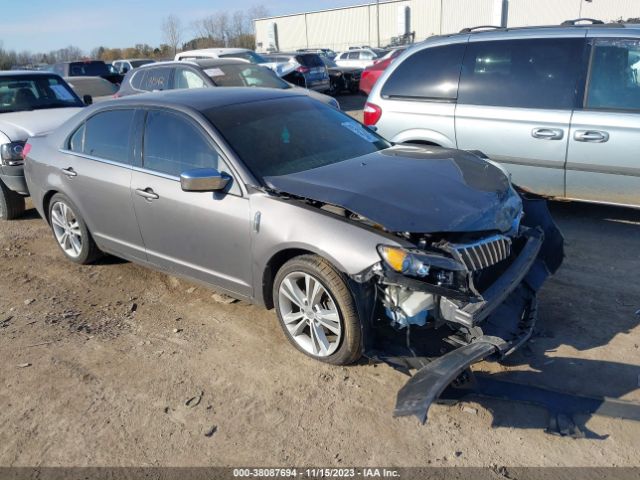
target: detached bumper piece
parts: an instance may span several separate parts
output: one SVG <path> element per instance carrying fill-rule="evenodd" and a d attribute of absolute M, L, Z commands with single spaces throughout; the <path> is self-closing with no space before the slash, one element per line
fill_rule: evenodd
<path fill-rule="evenodd" d="M 537 308 L 536 293 L 549 275 L 556 272 L 563 260 L 563 237 L 554 223 L 543 199 L 522 197 L 525 215 L 523 223 L 526 242 L 517 257 L 503 273 L 482 295 L 482 301 L 468 303 L 442 298 L 440 306 L 440 314 L 452 323 L 463 326 L 460 334 L 451 336 L 446 340 L 450 344 L 459 347 L 428 363 L 416 372 L 398 393 L 394 416 L 415 415 L 422 423 L 426 423 L 429 407 L 438 399 L 445 389 L 473 364 L 486 359 L 497 360 L 512 353 L 530 338 L 537 318 Z"/>
<path fill-rule="evenodd" d="M 428 411 L 432 403 L 437 400 L 445 389 L 473 364 L 486 359 L 499 359 L 511 353 L 529 339 L 533 331 L 537 317 L 537 305 L 534 293 L 523 284 L 488 318 L 483 326 L 484 335 L 477 337 L 470 343 L 460 347 L 432 361 L 416 372 L 398 392 L 393 416 L 405 416 L 414 415 L 424 424 L 427 419 Z"/>

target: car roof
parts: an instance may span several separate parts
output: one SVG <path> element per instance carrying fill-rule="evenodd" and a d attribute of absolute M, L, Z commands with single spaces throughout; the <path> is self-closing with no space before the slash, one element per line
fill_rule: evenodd
<path fill-rule="evenodd" d="M 95 59 L 79 59 L 81 60 L 68 61 L 56 62 L 56 64 L 63 64 L 82 63 L 94 63 L 98 62 L 107 64 L 103 60 Z"/>
<path fill-rule="evenodd" d="M 36 75 L 45 76 L 60 76 L 55 73 L 50 71 L 34 70 L 10 70 L 8 71 L 0 71 L 0 77 L 13 76 L 38 76 Z"/>
<path fill-rule="evenodd" d="M 464 29 L 459 32 L 451 34 L 431 37 L 432 38 L 454 37 L 466 35 L 483 36 L 498 35 L 509 32 L 516 34 L 520 32 L 529 36 L 533 36 L 537 35 L 544 36 L 552 36 L 575 33 L 576 30 L 585 29 L 596 31 L 603 29 L 612 30 L 634 30 L 640 33 L 640 24 L 616 23 L 573 23 L 575 24 L 546 25 L 515 27 L 503 27 L 481 26 L 468 29 Z M 576 22 L 581 19 L 567 21 L 570 22 Z"/>
<path fill-rule="evenodd" d="M 288 90 L 265 88 L 227 87 L 223 88 L 188 89 L 170 90 L 134 95 L 98 103 L 98 107 L 107 107 L 120 106 L 128 104 L 156 106 L 181 107 L 187 107 L 197 111 L 202 111 L 235 104 L 250 103 L 286 97 L 302 97 L 307 98 L 307 94 L 298 92 L 294 89 Z"/>
<path fill-rule="evenodd" d="M 232 58 L 225 58 L 221 59 L 211 58 L 205 59 L 195 59 L 175 60 L 161 61 L 147 64 L 135 69 L 137 70 L 141 70 L 161 67 L 164 66 L 180 66 L 189 65 L 204 68 L 209 68 L 227 65 L 249 65 L 247 64 L 256 65 L 244 59 Z"/>
<path fill-rule="evenodd" d="M 231 53 L 239 53 L 246 52 L 251 50 L 243 48 L 206 48 L 204 49 L 197 49 L 179 52 L 177 55 L 202 54 L 216 54 L 220 53 L 224 54 Z"/>

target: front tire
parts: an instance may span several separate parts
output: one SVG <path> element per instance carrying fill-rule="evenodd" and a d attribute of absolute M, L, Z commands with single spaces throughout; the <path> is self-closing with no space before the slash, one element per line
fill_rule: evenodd
<path fill-rule="evenodd" d="M 60 248 L 65 256 L 74 263 L 83 264 L 90 264 L 100 257 L 101 253 L 94 241 L 85 223 L 81 217 L 77 208 L 67 197 L 61 194 L 55 194 L 51 199 L 49 206 L 49 221 L 55 238 Z"/>
<path fill-rule="evenodd" d="M 0 220 L 8 221 L 9 220 L 13 220 L 21 216 L 25 210 L 25 201 L 24 197 L 11 190 L 0 180 Z"/>
<path fill-rule="evenodd" d="M 312 358 L 331 364 L 344 365 L 352 363 L 362 355 L 361 326 L 353 296 L 343 275 L 324 259 L 316 255 L 303 255 L 286 262 L 277 273 L 274 283 L 273 292 L 274 303 L 280 323 L 289 341 L 300 351 Z"/>

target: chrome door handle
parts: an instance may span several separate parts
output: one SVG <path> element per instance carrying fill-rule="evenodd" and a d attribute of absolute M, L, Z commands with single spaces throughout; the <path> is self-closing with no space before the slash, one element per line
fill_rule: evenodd
<path fill-rule="evenodd" d="M 77 172 L 71 167 L 63 169 L 62 168 L 62 173 L 69 177 L 75 177 L 77 176 Z"/>
<path fill-rule="evenodd" d="M 550 140 L 558 140 L 562 139 L 564 135 L 564 131 L 562 129 L 544 128 L 534 128 L 531 133 L 532 137 L 539 139 Z"/>
<path fill-rule="evenodd" d="M 609 135 L 606 131 L 584 130 L 577 130 L 574 134 L 574 139 L 581 142 L 602 143 L 609 141 Z"/>
<path fill-rule="evenodd" d="M 157 199 L 160 197 L 151 188 L 147 188 L 145 189 L 137 189 L 135 190 L 136 194 L 148 200 L 152 200 Z"/>

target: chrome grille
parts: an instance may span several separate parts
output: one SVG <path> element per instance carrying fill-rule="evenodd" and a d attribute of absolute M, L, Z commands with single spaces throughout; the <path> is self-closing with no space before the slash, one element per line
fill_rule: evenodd
<path fill-rule="evenodd" d="M 471 244 L 455 244 L 451 245 L 452 253 L 471 271 L 477 271 L 494 265 L 508 258 L 511 252 L 511 239 L 500 234 L 495 236 L 486 238 Z"/>

